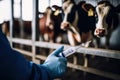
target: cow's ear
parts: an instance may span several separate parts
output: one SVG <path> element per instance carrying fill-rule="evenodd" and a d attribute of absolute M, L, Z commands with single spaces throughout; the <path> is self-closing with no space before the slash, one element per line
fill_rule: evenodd
<path fill-rule="evenodd" d="M 61 11 L 57 10 L 54 12 L 54 16 L 58 16 L 60 12 Z"/>
<path fill-rule="evenodd" d="M 117 14 L 118 13 L 120 13 L 120 5 L 119 3 L 116 7 Z"/>

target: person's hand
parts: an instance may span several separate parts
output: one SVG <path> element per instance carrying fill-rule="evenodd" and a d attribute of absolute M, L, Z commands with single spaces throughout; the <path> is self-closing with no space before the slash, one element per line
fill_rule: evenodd
<path fill-rule="evenodd" d="M 57 56 L 61 53 L 59 52 L 62 52 L 64 47 L 63 46 L 57 49 L 48 56 L 46 60 L 42 65 L 44 67 L 45 67 L 48 72 L 49 76 L 52 78 L 60 77 L 61 76 L 65 73 L 67 64 L 67 59 L 65 57 L 61 57 Z"/>

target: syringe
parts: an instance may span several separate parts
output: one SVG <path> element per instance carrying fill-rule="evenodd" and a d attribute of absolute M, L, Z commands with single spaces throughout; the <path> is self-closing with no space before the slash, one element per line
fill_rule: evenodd
<path fill-rule="evenodd" d="M 67 57 L 75 53 L 77 50 L 78 49 L 81 47 L 85 47 L 87 43 L 87 45 L 92 41 L 87 41 L 86 43 L 82 43 L 78 46 L 71 47 L 65 50 L 61 53 L 58 55 L 61 57 Z"/>
<path fill-rule="evenodd" d="M 61 57 L 67 57 L 73 54 L 78 50 L 76 49 L 78 49 L 82 46 L 74 46 L 76 47 L 71 47 L 65 50 L 61 53 L 58 55 Z"/>

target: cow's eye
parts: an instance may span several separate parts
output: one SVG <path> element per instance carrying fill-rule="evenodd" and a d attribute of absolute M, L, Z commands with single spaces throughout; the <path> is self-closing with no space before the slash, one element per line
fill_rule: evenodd
<path fill-rule="evenodd" d="M 67 8 L 67 6 L 66 6 L 63 8 L 64 12 Z"/>
<path fill-rule="evenodd" d="M 68 7 L 63 8 L 66 10 L 67 8 Z"/>
<path fill-rule="evenodd" d="M 95 13 L 95 21 L 97 24 L 98 20 L 98 15 L 96 11 Z"/>
<path fill-rule="evenodd" d="M 95 14 L 95 21 L 97 24 L 98 20 L 98 16 L 99 15 Z"/>
<path fill-rule="evenodd" d="M 61 16 L 62 14 L 62 19 L 63 19 L 65 15 L 63 11 L 62 13 Z"/>

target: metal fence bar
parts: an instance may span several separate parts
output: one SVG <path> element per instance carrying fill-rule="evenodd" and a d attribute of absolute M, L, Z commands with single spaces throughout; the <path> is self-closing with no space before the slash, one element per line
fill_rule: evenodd
<path fill-rule="evenodd" d="M 107 57 L 111 58 L 120 59 L 120 51 L 114 50 L 103 49 L 93 48 L 87 48 L 82 47 L 76 51 L 79 52 L 86 54 L 94 55 L 98 56 Z"/>
<path fill-rule="evenodd" d="M 112 58 L 119 59 L 120 59 L 120 51 L 113 50 L 109 50 L 96 48 L 90 48 L 80 47 L 77 51 L 78 53 L 87 54 L 99 56 Z M 58 47 L 63 45 L 65 48 L 66 49 L 72 46 L 68 45 L 62 44 L 51 43 L 43 42 L 36 42 L 36 46 L 42 47 L 51 48 L 55 49 L 58 48 Z M 52 45 L 52 46 L 51 47 L 51 45 Z"/>
<path fill-rule="evenodd" d="M 12 43 L 13 31 L 13 0 L 10 0 L 10 8 L 11 6 L 10 10 L 11 8 L 10 13 L 10 43 L 12 47 Z"/>
<path fill-rule="evenodd" d="M 86 48 L 82 47 L 77 50 L 78 53 L 87 54 L 99 56 L 111 58 L 120 59 L 120 51 L 113 50 L 109 50 L 96 48 Z M 34 45 L 35 43 L 35 46 L 44 48 L 48 48 L 55 49 L 63 45 L 64 47 L 64 49 L 66 49 L 72 46 L 64 44 L 51 43 L 47 42 L 45 42 L 39 41 L 41 42 L 38 41 L 35 41 Z M 11 40 L 15 43 L 23 44 L 32 46 L 32 40 L 23 39 L 15 38 L 14 38 Z"/>
<path fill-rule="evenodd" d="M 36 31 L 37 25 L 38 11 L 38 0 L 33 0 L 33 14 L 32 27 L 32 48 L 33 58 L 32 56 L 33 63 L 35 61 L 36 49 L 35 43 L 36 39 Z"/>

